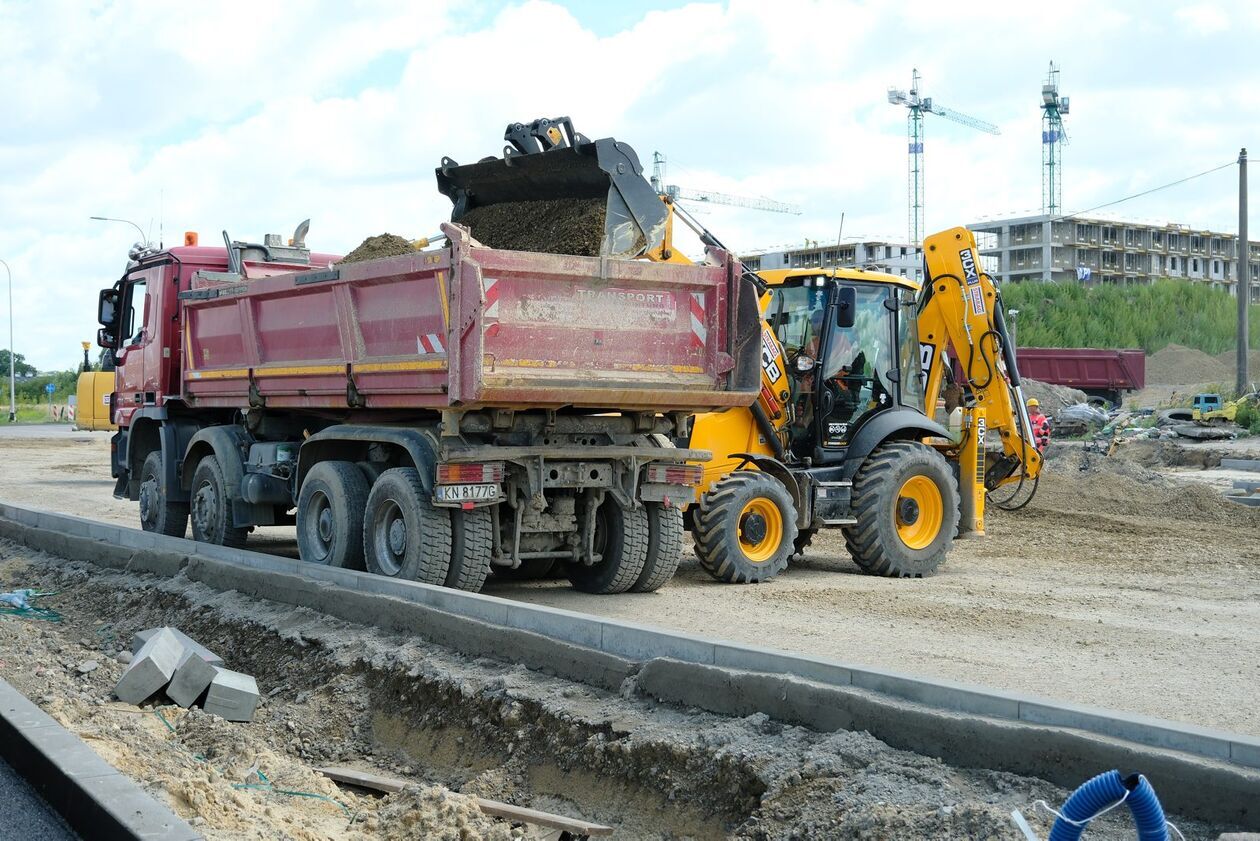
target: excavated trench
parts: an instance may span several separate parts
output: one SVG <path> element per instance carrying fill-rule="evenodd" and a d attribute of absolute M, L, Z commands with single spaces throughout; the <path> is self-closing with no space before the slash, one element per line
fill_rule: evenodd
<path fill-rule="evenodd" d="M 64 641 L 126 640 L 139 628 L 173 624 L 223 656 L 230 667 L 253 674 L 266 698 L 253 723 L 227 731 L 248 735 L 266 751 L 303 766 L 343 765 L 613 825 L 618 838 L 650 839 L 935 838 L 1018 838 L 1008 817 L 1012 807 L 1027 811 L 1035 799 L 1061 803 L 1067 792 L 1044 781 L 994 771 L 953 768 L 931 758 L 892 749 L 865 733 L 820 733 L 775 722 L 762 715 L 732 718 L 671 706 L 641 695 L 631 677 L 616 694 L 486 658 L 473 659 L 409 636 L 389 633 L 186 581 L 104 570 L 80 562 L 67 562 L 0 540 L 0 584 L 59 591 L 55 605 L 67 619 L 55 632 Z M 1091 838 L 1131 838 L 1124 816 L 1118 814 L 1091 824 Z M 108 697 L 113 662 L 106 660 L 93 691 Z M 173 804 L 186 818 L 198 801 L 173 797 Z M 1186 821 L 1181 830 L 1206 835 L 1209 828 Z M 1044 835 L 1050 825 L 1040 817 L 1029 816 Z M 382 806 L 380 827 L 394 819 Z"/>

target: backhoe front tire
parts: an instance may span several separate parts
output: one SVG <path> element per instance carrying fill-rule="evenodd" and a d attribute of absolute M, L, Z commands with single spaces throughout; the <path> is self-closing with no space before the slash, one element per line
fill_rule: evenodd
<path fill-rule="evenodd" d="M 910 441 L 891 441 L 876 447 L 855 475 L 852 492 L 852 507 L 857 523 L 844 528 L 846 545 L 858 566 L 866 573 L 890 577 L 921 577 L 933 574 L 943 564 L 957 529 L 959 518 L 959 491 L 947 460 L 937 451 L 923 444 Z"/>
<path fill-rule="evenodd" d="M 758 583 L 772 578 L 787 568 L 798 533 L 795 506 L 783 484 L 764 472 L 747 470 L 732 473 L 717 482 L 701 498 L 693 515 L 695 541 L 700 564 L 716 580 L 728 583 Z"/>

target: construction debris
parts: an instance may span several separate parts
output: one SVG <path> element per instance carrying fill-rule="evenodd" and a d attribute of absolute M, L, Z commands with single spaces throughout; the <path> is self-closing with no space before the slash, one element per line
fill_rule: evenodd
<path fill-rule="evenodd" d="M 140 704 L 163 690 L 169 699 L 185 709 L 200 703 L 204 711 L 230 721 L 248 722 L 252 719 L 260 698 L 257 683 L 252 676 L 224 668 L 224 662 L 218 655 L 173 627 L 161 627 L 140 631 L 133 638 L 134 654 L 114 690 L 116 697 L 127 703 Z"/>

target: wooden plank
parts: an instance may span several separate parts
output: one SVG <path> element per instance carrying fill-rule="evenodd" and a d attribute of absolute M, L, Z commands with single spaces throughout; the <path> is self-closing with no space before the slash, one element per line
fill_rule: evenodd
<path fill-rule="evenodd" d="M 1223 458 L 1220 463 L 1220 468 L 1253 472 L 1260 472 L 1260 459 L 1243 459 Z"/>
<path fill-rule="evenodd" d="M 477 797 L 478 807 L 485 814 L 514 821 L 557 829 L 583 837 L 612 835 L 614 830 L 609 826 Z M 411 784 L 403 779 L 386 777 L 348 767 L 324 767 L 315 769 L 320 773 L 337 782 L 388 793 L 395 793 L 403 790 Z"/>

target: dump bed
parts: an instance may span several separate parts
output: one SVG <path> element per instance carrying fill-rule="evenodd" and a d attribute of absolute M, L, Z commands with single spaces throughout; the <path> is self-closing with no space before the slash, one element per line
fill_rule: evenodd
<path fill-rule="evenodd" d="M 314 409 L 581 408 L 589 410 L 704 411 L 751 404 L 758 387 L 758 316 L 755 291 L 732 256 L 713 251 L 710 265 L 680 265 L 499 250 L 478 246 L 461 226 L 446 225 L 450 246 L 409 255 L 233 282 L 210 276 L 198 277 L 183 297 L 183 395 L 191 405 L 230 407 L 305 407 Z"/>
<path fill-rule="evenodd" d="M 1142 350 L 1079 348 L 1021 348 L 1016 351 L 1020 374 L 1036 380 L 1086 390 L 1139 390 L 1145 386 L 1145 356 Z"/>

